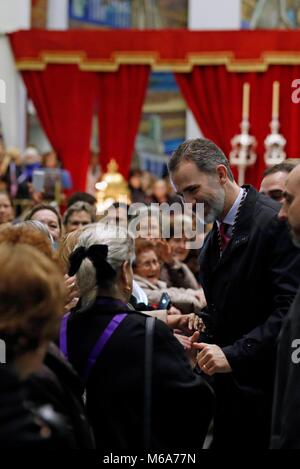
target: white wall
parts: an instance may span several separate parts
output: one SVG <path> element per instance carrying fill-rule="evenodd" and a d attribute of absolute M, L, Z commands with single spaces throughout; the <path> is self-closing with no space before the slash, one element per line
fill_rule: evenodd
<path fill-rule="evenodd" d="M 0 79 L 5 80 L 6 88 L 6 104 L 0 103 L 0 116 L 4 139 L 7 147 L 13 146 L 17 146 L 24 150 L 26 143 L 26 134 L 27 130 L 26 119 L 26 111 L 27 100 L 26 91 L 20 74 L 16 71 L 12 52 L 7 37 L 1 34 L 14 31 L 21 29 L 29 29 L 31 25 L 31 0 L 0 0 L 0 75 Z M 50 29 L 68 29 L 68 0 L 48 0 L 48 16 L 47 27 Z M 49 148 L 49 144 L 43 132 L 38 127 L 33 129 L 30 136 L 39 147 L 44 150 Z"/>
<path fill-rule="evenodd" d="M 208 30 L 212 29 L 217 30 L 223 30 L 240 29 L 241 13 L 240 15 L 241 8 L 241 4 L 240 0 L 189 0 L 189 11 L 188 15 L 189 29 Z"/>
<path fill-rule="evenodd" d="M 24 85 L 20 76 L 16 70 L 14 60 L 8 38 L 3 35 L 0 38 L 0 78 L 5 81 L 6 89 L 6 103 L 0 103 L 0 117 L 4 140 L 6 147 L 17 146 L 23 149 L 25 144 L 26 129 L 25 128 L 26 102 L 26 94 Z"/>
<path fill-rule="evenodd" d="M 6 146 L 18 146 L 23 150 L 25 145 L 26 133 L 26 91 L 21 76 L 17 73 L 11 49 L 7 38 L 3 33 L 11 32 L 20 29 L 29 29 L 31 21 L 31 0 L 0 0 L 0 79 L 5 80 L 6 86 L 6 104 L 0 104 L 0 117 Z"/>
<path fill-rule="evenodd" d="M 68 29 L 68 0 L 48 0 L 48 10 L 47 29 L 58 30 L 64 30 Z"/>
<path fill-rule="evenodd" d="M 30 27 L 31 15 L 31 4 L 30 0 L 0 0 L 0 32 L 4 33 L 9 32 L 20 29 L 27 29 Z"/>
<path fill-rule="evenodd" d="M 240 29 L 241 15 L 241 4 L 240 0 L 189 0 L 188 25 L 189 29 L 196 30 L 229 30 Z M 202 135 L 201 131 L 191 112 L 187 110 L 186 137 L 189 138 L 196 138 Z"/>

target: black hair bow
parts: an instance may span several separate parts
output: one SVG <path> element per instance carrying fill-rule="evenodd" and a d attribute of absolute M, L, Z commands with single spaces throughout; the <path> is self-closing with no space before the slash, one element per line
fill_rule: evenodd
<path fill-rule="evenodd" d="M 78 248 L 71 254 L 69 259 L 70 265 L 68 274 L 71 276 L 75 275 L 78 271 L 81 265 L 82 261 L 86 258 L 90 259 L 94 266 L 96 270 L 97 279 L 97 283 L 101 282 L 101 280 L 113 278 L 116 274 L 115 269 L 107 262 L 108 246 L 99 244 L 97 245 L 92 245 L 87 249 L 83 247 Z"/>

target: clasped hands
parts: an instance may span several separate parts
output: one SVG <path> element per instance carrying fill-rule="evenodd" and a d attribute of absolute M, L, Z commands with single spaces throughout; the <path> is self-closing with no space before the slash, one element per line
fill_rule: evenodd
<path fill-rule="evenodd" d="M 197 341 L 199 338 L 199 332 L 195 332 L 192 336 L 188 338 L 190 346 L 188 353 L 189 358 L 191 362 L 194 366 L 198 365 L 202 372 L 209 376 L 212 376 L 217 373 L 228 373 L 232 372 L 231 367 L 222 349 L 218 346 L 214 344 L 198 343 Z"/>
<path fill-rule="evenodd" d="M 222 349 L 218 346 L 214 344 L 210 344 L 194 342 L 192 344 L 192 349 L 199 350 L 196 358 L 198 365 L 203 372 L 209 376 L 212 376 L 216 373 L 228 373 L 232 372 L 230 365 Z"/>

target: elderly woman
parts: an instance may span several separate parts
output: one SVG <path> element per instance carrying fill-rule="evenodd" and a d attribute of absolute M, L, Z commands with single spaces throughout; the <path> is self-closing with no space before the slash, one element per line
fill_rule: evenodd
<path fill-rule="evenodd" d="M 196 290 L 183 288 L 173 287 L 168 288 L 166 283 L 160 280 L 161 266 L 156 250 L 156 248 L 151 241 L 140 239 L 136 240 L 136 259 L 134 263 L 134 278 L 144 290 L 148 297 L 149 303 L 158 305 L 163 294 L 163 293 L 167 293 L 169 296 L 173 305 L 181 311 L 185 313 L 198 312 L 207 305 L 203 293 L 201 289 Z"/>
<path fill-rule="evenodd" d="M 131 265 L 134 257 L 134 242 L 125 229 L 98 225 L 87 228 L 83 231 L 70 258 L 70 275 L 75 274 L 81 298 L 81 309 L 74 311 L 64 319 L 61 330 L 61 347 L 85 383 L 87 411 L 95 434 L 97 448 L 104 450 L 135 451 L 143 448 L 144 418 L 145 349 L 145 338 L 146 316 L 130 309 L 127 305 L 131 295 L 133 276 Z M 182 347 L 163 322 L 156 320 L 153 335 L 152 372 L 152 394 L 151 407 L 152 427 L 150 448 L 154 450 L 183 449 L 200 448 L 206 432 L 211 410 L 211 392 L 200 376 L 192 371 Z M 192 421 L 188 422 L 189 411 L 177 411 L 181 402 L 186 409 L 186 403 L 198 403 L 193 409 Z M 192 428 L 195 420 L 200 424 L 196 431 Z"/>
<path fill-rule="evenodd" d="M 86 229 L 90 230 L 90 225 L 86 226 L 63 236 L 58 253 L 60 266 L 65 275 L 65 282 L 71 296 L 70 300 L 65 307 L 66 312 L 76 307 L 79 299 L 74 276 L 70 277 L 68 274 L 70 269 L 70 265 L 69 258 L 77 243 L 81 235 Z M 151 314 L 159 319 L 163 320 L 170 328 L 180 330 L 185 334 L 191 335 L 193 331 L 200 330 L 203 325 L 201 320 L 193 314 L 186 315 L 176 314 L 180 311 L 175 311 L 175 307 L 170 310 L 171 316 L 167 310 L 151 310 Z M 130 299 L 130 303 L 133 307 L 136 306 L 139 310 L 142 309 L 147 308 L 145 314 L 149 314 L 148 301 L 147 296 L 135 280 L 133 280 L 132 289 L 132 295 Z M 184 338 L 183 345 L 190 345 Z M 183 337 L 177 336 L 177 338 L 182 341 Z"/>

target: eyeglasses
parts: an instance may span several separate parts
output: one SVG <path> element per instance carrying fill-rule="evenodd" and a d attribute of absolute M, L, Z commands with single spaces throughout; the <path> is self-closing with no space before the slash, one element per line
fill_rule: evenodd
<path fill-rule="evenodd" d="M 158 260 L 155 260 L 151 261 L 146 261 L 143 263 L 139 263 L 138 266 L 143 268 L 147 268 L 156 267 L 160 264 Z"/>

